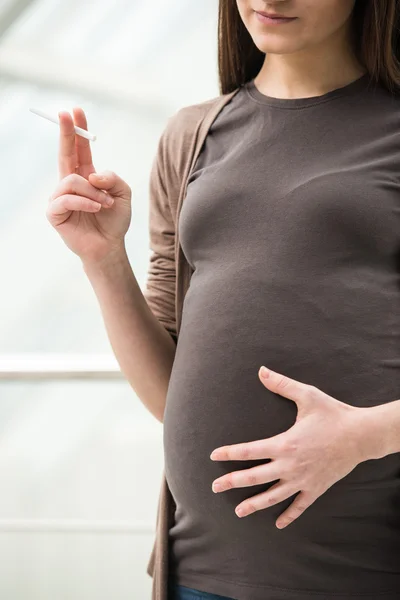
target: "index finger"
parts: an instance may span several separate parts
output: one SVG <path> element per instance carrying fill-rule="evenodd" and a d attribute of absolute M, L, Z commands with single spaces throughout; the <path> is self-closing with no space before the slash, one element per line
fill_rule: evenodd
<path fill-rule="evenodd" d="M 75 168 L 77 165 L 77 155 L 75 143 L 75 133 L 73 120 L 70 114 L 66 111 L 60 111 L 59 114 L 60 132 L 59 147 L 59 158 L 58 163 L 60 180 L 70 174 L 75 173 Z"/>
<path fill-rule="evenodd" d="M 275 457 L 277 453 L 277 444 L 279 441 L 281 434 L 270 438 L 263 439 L 219 447 L 213 450 L 210 456 L 211 459 L 217 461 L 244 461 L 262 459 L 266 460 Z"/>

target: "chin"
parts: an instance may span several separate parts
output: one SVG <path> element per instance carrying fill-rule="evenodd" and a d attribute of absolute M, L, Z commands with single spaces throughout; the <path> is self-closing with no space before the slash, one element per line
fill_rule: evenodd
<path fill-rule="evenodd" d="M 264 53 L 277 54 L 289 54 L 293 53 L 302 49 L 301 45 L 293 42 L 295 41 L 288 39 L 277 39 L 279 38 L 272 39 L 272 35 L 262 35 L 259 34 L 252 37 L 255 44 L 260 51 Z"/>

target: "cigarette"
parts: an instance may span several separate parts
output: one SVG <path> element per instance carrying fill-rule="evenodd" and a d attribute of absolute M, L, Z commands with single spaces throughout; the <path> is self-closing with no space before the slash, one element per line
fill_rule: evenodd
<path fill-rule="evenodd" d="M 38 109 L 30 108 L 29 110 L 33 113 L 46 119 L 56 124 L 59 124 L 59 119 L 48 114 Z M 96 135 L 94 135 L 88 132 L 88 131 L 76 126 L 74 126 L 75 132 L 76 134 L 89 140 L 94 141 L 96 140 Z"/>

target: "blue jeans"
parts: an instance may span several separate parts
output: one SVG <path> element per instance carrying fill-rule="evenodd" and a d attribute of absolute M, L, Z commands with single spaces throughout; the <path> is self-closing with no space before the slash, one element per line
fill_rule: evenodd
<path fill-rule="evenodd" d="M 179 585 L 173 582 L 171 582 L 169 586 L 169 595 L 168 600 L 233 600 L 233 599 L 226 597 L 201 591 L 191 588 Z"/>

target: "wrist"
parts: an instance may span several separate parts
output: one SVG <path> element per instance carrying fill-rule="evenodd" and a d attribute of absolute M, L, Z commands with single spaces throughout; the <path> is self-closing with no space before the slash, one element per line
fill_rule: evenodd
<path fill-rule="evenodd" d="M 114 273 L 116 268 L 117 268 L 122 264 L 129 262 L 124 242 L 121 242 L 121 244 L 108 251 L 106 255 L 96 258 L 86 259 L 81 259 L 83 268 L 87 276 L 106 275 Z"/>
<path fill-rule="evenodd" d="M 359 448 L 364 460 L 377 459 L 382 458 L 393 453 L 400 452 L 400 400 L 384 404 L 365 408 L 358 408 L 354 415 L 354 431 L 359 441 Z"/>

